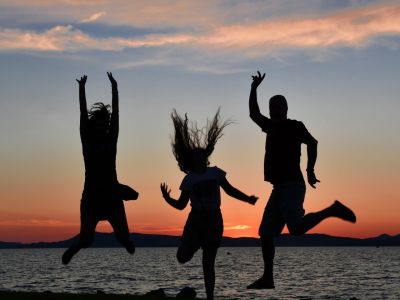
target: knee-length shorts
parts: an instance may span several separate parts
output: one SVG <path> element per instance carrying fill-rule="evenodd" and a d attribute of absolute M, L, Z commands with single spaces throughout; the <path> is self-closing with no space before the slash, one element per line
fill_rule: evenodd
<path fill-rule="evenodd" d="M 286 224 L 289 230 L 294 226 L 301 221 L 304 216 L 305 210 L 304 212 L 303 206 L 306 188 L 304 182 L 284 182 L 286 183 L 275 184 L 272 191 L 269 199 L 265 208 L 261 223 L 259 229 L 259 236 L 279 236 Z"/>

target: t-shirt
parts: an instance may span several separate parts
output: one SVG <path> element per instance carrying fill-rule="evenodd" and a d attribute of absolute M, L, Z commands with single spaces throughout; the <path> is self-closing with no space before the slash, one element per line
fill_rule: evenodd
<path fill-rule="evenodd" d="M 221 204 L 220 187 L 220 183 L 225 177 L 226 173 L 222 170 L 215 166 L 213 167 L 208 167 L 204 173 L 200 174 L 195 173 L 191 172 L 185 176 L 180 186 L 180 190 L 189 192 L 191 205 L 193 209 L 206 210 L 212 210 L 219 209 Z"/>
<path fill-rule="evenodd" d="M 298 181 L 305 182 L 300 168 L 301 144 L 303 143 L 307 143 L 315 140 L 307 130 L 303 123 L 299 121 L 290 119 L 280 120 L 273 120 L 265 118 L 260 126 L 267 135 L 265 147 L 264 170 L 264 179 L 274 184 L 290 181 Z"/>

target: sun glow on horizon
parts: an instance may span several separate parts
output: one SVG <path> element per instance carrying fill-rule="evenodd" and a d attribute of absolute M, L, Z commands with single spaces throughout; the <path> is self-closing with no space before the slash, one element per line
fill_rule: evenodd
<path fill-rule="evenodd" d="M 168 182 L 174 197 L 179 197 L 179 185 L 184 175 L 179 169 L 171 151 L 172 124 L 170 114 L 174 108 L 202 124 L 221 106 L 222 115 L 235 121 L 226 129 L 211 158 L 211 162 L 226 171 L 230 183 L 247 194 L 260 197 L 255 206 L 230 198 L 222 191 L 222 210 L 226 237 L 257 237 L 259 224 L 272 186 L 263 181 L 263 167 L 265 136 L 249 118 L 248 99 L 252 74 L 259 70 L 268 74 L 258 90 L 259 105 L 263 114 L 268 115 L 268 99 L 275 94 L 284 94 L 288 101 L 290 118 L 302 121 L 319 142 L 315 176 L 322 181 L 315 190 L 308 186 L 304 206 L 306 213 L 321 210 L 337 199 L 348 205 L 357 213 L 357 223 L 353 225 L 333 218 L 322 223 L 309 232 L 363 238 L 387 234 L 400 234 L 400 191 L 397 187 L 400 180 L 399 100 L 400 56 L 400 4 L 396 1 L 295 1 L 202 1 L 158 0 L 138 1 L 120 0 L 117 8 L 112 1 L 22 1 L 0 1 L 0 136 L 2 140 L 0 151 L 0 241 L 30 242 L 63 240 L 79 234 L 79 208 L 84 178 L 84 169 L 79 132 L 78 88 L 75 78 L 88 74 L 87 95 L 89 104 L 99 101 L 110 103 L 111 93 L 105 72 L 112 71 L 118 82 L 120 101 L 120 131 L 117 160 L 118 180 L 135 188 L 140 194 L 138 201 L 124 202 L 130 230 L 139 233 L 181 235 L 190 207 L 180 212 L 167 205 L 160 194 L 160 182 Z M 113 231 L 107 222 L 100 222 L 96 230 L 104 232 Z M 307 149 L 302 148 L 301 166 L 305 176 Z"/>

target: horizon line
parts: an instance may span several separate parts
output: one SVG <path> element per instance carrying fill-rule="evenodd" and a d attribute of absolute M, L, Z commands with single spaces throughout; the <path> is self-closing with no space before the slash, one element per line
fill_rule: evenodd
<path fill-rule="evenodd" d="M 354 239 L 363 240 L 380 237 L 383 236 L 395 237 L 400 235 L 400 233 L 394 234 L 393 235 L 385 233 L 380 234 L 373 236 L 366 237 L 360 238 L 361 237 L 340 236 L 332 235 L 324 233 L 306 233 L 299 237 L 305 236 L 316 235 L 322 235 L 337 238 L 347 238 Z M 0 240 L 0 243 L 15 243 L 27 245 L 31 244 L 44 243 L 55 243 L 62 242 L 71 239 L 78 235 L 76 235 L 69 238 L 67 238 L 63 240 L 45 241 L 25 242 L 19 242 L 15 241 L 15 242 L 10 241 Z M 160 234 L 156 233 L 130 232 L 130 236 L 131 234 L 152 235 L 165 236 L 174 237 L 181 237 L 181 235 Z M 223 238 L 239 239 L 243 238 L 258 239 L 261 237 L 257 236 L 258 237 L 247 236 L 237 237 L 223 236 Z M 114 234 L 114 232 L 110 232 L 96 231 L 95 234 Z M 293 236 L 288 233 L 282 233 L 277 239 L 282 236 Z"/>

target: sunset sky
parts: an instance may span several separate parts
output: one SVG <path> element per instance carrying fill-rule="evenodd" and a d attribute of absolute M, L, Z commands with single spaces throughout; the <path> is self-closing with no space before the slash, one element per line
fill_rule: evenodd
<path fill-rule="evenodd" d="M 267 115 L 268 99 L 275 94 L 284 94 L 289 104 L 288 118 L 302 120 L 319 144 L 316 175 L 321 181 L 316 190 L 308 186 L 305 203 L 306 212 L 322 209 L 338 198 L 355 210 L 358 218 L 356 226 L 331 218 L 310 232 L 343 236 L 360 237 L 400 233 L 400 120 L 400 1 L 346 0 L 251 0 L 247 1 L 229 0 L 203 1 L 153 0 L 141 1 L 119 0 L 18 0 L 0 0 L 0 241 L 54 241 L 69 238 L 79 231 L 79 206 L 84 178 L 84 168 L 79 135 L 78 77 L 88 74 L 87 89 L 88 104 L 100 101 L 111 103 L 111 88 L 105 72 L 112 71 L 118 83 L 120 99 L 120 134 L 118 146 L 117 167 L 119 181 L 136 189 L 140 194 L 139 201 L 125 202 L 130 231 L 143 233 L 180 234 L 190 208 L 180 211 L 174 209 L 162 200 L 159 184 L 165 181 L 172 189 L 172 196 L 179 197 L 179 185 L 184 175 L 178 168 L 170 147 L 172 128 L 170 114 L 173 108 L 204 125 L 220 106 L 223 117 L 235 121 L 224 131 L 210 162 L 225 170 L 229 181 L 243 192 L 261 197 L 256 205 L 252 206 L 221 194 L 226 236 L 257 236 L 258 226 L 272 186 L 263 181 L 263 163 L 265 135 L 248 117 L 248 98 L 252 74 L 259 70 L 267 74 L 258 92 L 260 108 Z M 97 226 L 99 231 L 110 231 L 109 225 L 104 221 Z M 304 171 L 307 155 L 303 147 L 302 166 Z"/>

